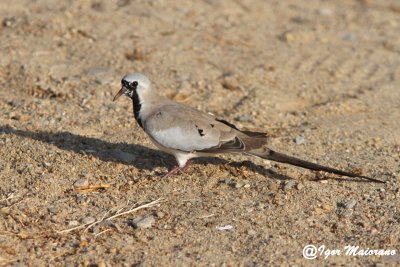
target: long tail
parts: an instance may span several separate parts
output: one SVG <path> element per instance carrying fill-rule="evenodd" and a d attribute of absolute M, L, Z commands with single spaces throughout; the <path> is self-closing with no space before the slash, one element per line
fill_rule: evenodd
<path fill-rule="evenodd" d="M 383 181 L 365 176 L 347 172 L 329 167 L 324 166 L 310 162 L 290 156 L 268 149 L 264 149 L 263 151 L 253 150 L 246 153 L 257 156 L 266 159 L 282 163 L 284 163 L 300 167 L 311 170 L 319 171 L 323 171 L 349 177 L 356 177 L 365 179 L 373 182 L 382 183 L 387 183 Z"/>

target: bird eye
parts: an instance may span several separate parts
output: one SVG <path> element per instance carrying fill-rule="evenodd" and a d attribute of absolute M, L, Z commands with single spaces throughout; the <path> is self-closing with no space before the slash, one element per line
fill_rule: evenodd
<path fill-rule="evenodd" d="M 133 81 L 135 82 L 132 82 L 132 84 L 134 87 L 138 86 L 138 82 L 137 81 Z"/>

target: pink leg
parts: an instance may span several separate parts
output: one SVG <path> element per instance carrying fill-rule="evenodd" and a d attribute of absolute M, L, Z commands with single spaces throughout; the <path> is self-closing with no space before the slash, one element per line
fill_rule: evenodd
<path fill-rule="evenodd" d="M 170 170 L 165 174 L 161 177 L 164 178 L 174 175 L 176 175 L 178 173 L 181 168 L 178 166 L 176 166 Z"/>
<path fill-rule="evenodd" d="M 164 175 L 163 174 L 162 178 L 165 178 L 170 176 L 175 175 L 180 171 L 183 171 L 187 169 L 188 166 L 192 163 L 190 159 L 185 165 L 185 166 L 182 167 L 176 166 L 170 170 Z"/>

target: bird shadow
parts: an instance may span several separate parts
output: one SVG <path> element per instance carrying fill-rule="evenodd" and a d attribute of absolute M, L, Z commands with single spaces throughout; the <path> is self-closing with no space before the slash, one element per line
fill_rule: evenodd
<path fill-rule="evenodd" d="M 152 170 L 157 167 L 168 167 L 166 164 L 171 167 L 176 164 L 175 159 L 167 153 L 137 144 L 119 143 L 114 143 L 96 138 L 83 136 L 65 131 L 60 132 L 42 131 L 32 131 L 15 129 L 7 125 L 8 126 L 0 126 L 0 134 L 5 133 L 28 138 L 53 145 L 63 150 L 85 155 L 91 155 L 103 161 L 114 162 L 132 166 L 140 170 Z M 250 161 L 233 162 L 220 158 L 212 157 L 194 159 L 194 163 L 202 165 L 223 165 L 231 167 L 230 173 L 240 175 L 240 173 L 234 171 L 234 169 L 244 167 L 265 176 L 278 180 L 289 180 L 293 178 L 265 168 Z"/>

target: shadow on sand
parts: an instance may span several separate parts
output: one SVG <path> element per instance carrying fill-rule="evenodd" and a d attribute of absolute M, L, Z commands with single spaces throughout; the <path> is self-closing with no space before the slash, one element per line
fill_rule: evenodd
<path fill-rule="evenodd" d="M 5 133 L 28 138 L 53 145 L 63 150 L 85 155 L 91 155 L 103 161 L 110 161 L 133 166 L 134 167 L 141 170 L 151 170 L 157 167 L 171 167 L 176 164 L 172 156 L 161 151 L 152 149 L 138 144 L 114 143 L 95 138 L 78 135 L 69 132 L 31 131 L 15 129 L 9 126 L 0 126 L 0 134 Z M 212 157 L 194 159 L 194 164 L 199 164 L 206 165 L 210 164 L 215 165 L 226 165 L 227 167 L 238 168 L 244 166 L 249 169 L 260 174 L 276 180 L 287 180 L 292 178 L 275 172 L 255 164 L 250 161 L 236 162 L 230 162 L 224 159 Z"/>

